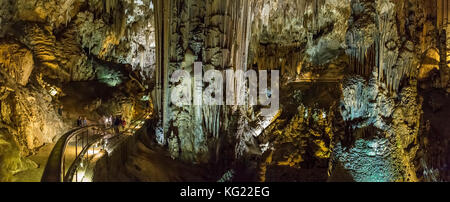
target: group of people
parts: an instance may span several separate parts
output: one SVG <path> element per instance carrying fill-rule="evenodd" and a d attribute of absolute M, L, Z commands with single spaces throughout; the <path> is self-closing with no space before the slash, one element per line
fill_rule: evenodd
<path fill-rule="evenodd" d="M 80 127 L 86 127 L 87 125 L 87 119 L 86 117 L 82 117 L 80 116 L 77 120 L 77 126 Z"/>
<path fill-rule="evenodd" d="M 116 134 L 117 134 L 126 127 L 126 123 L 125 119 L 122 118 L 122 116 L 116 116 L 114 117 L 111 115 L 107 116 L 103 116 L 101 120 L 102 124 L 104 124 L 105 128 L 109 129 L 113 128 Z M 80 116 L 77 120 L 77 127 L 85 127 L 88 125 L 87 118 L 85 117 Z"/>
<path fill-rule="evenodd" d="M 109 115 L 111 116 L 103 116 L 101 121 L 104 123 L 106 129 L 107 128 L 111 128 L 113 124 L 113 116 Z"/>
<path fill-rule="evenodd" d="M 102 118 L 102 121 L 105 126 L 105 128 L 114 128 L 114 131 L 117 133 L 119 133 L 120 129 L 119 131 L 120 128 L 124 129 L 126 125 L 126 121 L 120 116 L 116 116 L 114 117 L 111 115 L 107 116 L 103 116 Z"/>

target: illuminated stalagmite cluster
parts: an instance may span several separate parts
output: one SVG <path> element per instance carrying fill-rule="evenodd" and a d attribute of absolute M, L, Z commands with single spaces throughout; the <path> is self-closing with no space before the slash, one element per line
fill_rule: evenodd
<path fill-rule="evenodd" d="M 139 121 L 141 127 L 116 143 L 114 147 L 95 160 L 84 159 L 89 165 L 83 172 L 93 181 L 347 181 L 448 181 L 450 127 L 447 123 L 450 112 L 450 71 L 448 66 L 449 0 L 69 0 L 52 1 L 40 0 L 0 0 L 0 181 L 22 181 L 39 179 L 51 149 L 64 133 L 75 127 L 78 117 L 86 117 L 92 125 L 108 115 L 120 116 L 129 124 Z M 257 87 L 258 94 L 279 100 L 279 109 L 269 116 L 262 116 L 265 106 L 250 104 L 251 89 L 228 96 L 223 88 L 225 99 L 244 99 L 246 104 L 216 105 L 175 105 L 171 97 L 178 92 L 180 85 L 192 84 L 193 104 L 204 98 L 197 94 L 208 88 L 206 80 L 198 75 L 193 66 L 200 63 L 203 76 L 209 69 L 224 72 L 223 86 L 230 83 L 225 70 L 251 72 L 270 71 L 268 85 Z M 191 78 L 184 83 L 171 76 L 182 69 Z M 279 72 L 279 83 L 273 85 L 274 77 Z"/>

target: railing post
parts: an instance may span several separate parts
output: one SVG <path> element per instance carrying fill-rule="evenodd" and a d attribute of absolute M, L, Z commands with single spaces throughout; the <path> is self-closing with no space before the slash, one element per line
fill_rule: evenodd
<path fill-rule="evenodd" d="M 78 137 L 79 136 L 75 136 L 75 159 L 76 159 L 78 155 L 77 148 L 78 144 L 77 146 L 78 141 L 77 143 Z M 75 182 L 78 182 L 77 179 L 78 181 L 77 177 L 78 179 L 77 173 L 77 169 L 75 172 Z"/>
<path fill-rule="evenodd" d="M 62 170 L 62 176 L 64 180 L 65 174 L 65 152 L 63 155 Z"/>
<path fill-rule="evenodd" d="M 84 146 L 84 131 L 81 136 L 81 145 L 83 149 Z"/>
<path fill-rule="evenodd" d="M 93 135 L 92 135 L 95 139 L 96 134 L 96 132 L 95 134 L 96 130 L 97 129 L 93 128 Z M 94 153 L 95 145 L 92 145 L 92 148 L 93 156 L 94 158 Z"/>
<path fill-rule="evenodd" d="M 87 129 L 86 134 L 86 148 L 89 144 L 89 129 Z M 89 160 L 89 152 L 87 152 L 87 157 Z"/>

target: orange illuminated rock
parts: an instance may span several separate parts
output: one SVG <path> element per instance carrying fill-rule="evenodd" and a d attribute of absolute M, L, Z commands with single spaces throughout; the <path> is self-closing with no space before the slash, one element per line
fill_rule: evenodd
<path fill-rule="evenodd" d="M 2 66 L 1 70 L 5 72 L 14 79 L 18 83 L 24 86 L 28 83 L 28 80 L 34 66 L 33 56 L 30 50 L 20 44 L 13 42 L 0 41 L 0 66 Z"/>

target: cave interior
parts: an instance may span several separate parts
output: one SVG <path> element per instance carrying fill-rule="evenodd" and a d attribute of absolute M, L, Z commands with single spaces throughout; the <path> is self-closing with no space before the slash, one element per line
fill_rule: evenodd
<path fill-rule="evenodd" d="M 68 181 L 73 182 L 249 182 L 450 182 L 450 126 L 449 122 L 450 112 L 450 45 L 449 0 L 56 0 L 0 0 L 0 182 Z M 243 90 L 238 89 L 238 77 L 227 77 L 230 72 L 244 72 Z M 210 105 L 205 105 L 207 92 L 221 102 Z M 267 106 L 262 99 L 267 97 L 276 108 L 267 116 Z M 178 95 L 188 101 L 179 105 L 172 100 Z M 218 91 L 210 92 L 208 86 L 224 86 Z M 251 99 L 253 83 L 259 99 Z M 209 71 L 221 76 L 208 79 Z M 176 72 L 182 72 L 184 76 L 175 78 Z M 228 94 L 230 84 L 236 92 Z"/>

